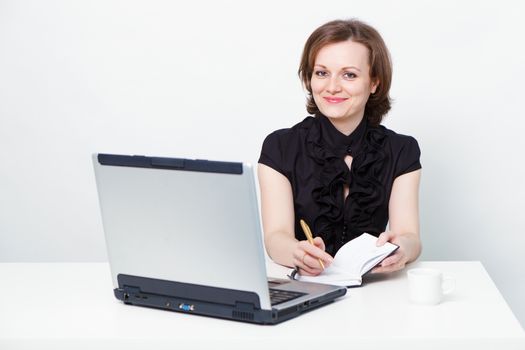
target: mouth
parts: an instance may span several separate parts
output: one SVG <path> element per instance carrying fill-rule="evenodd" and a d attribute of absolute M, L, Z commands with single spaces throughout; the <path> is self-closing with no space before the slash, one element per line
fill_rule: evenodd
<path fill-rule="evenodd" d="M 337 104 L 345 101 L 349 98 L 333 97 L 323 97 L 327 102 L 333 104 Z"/>

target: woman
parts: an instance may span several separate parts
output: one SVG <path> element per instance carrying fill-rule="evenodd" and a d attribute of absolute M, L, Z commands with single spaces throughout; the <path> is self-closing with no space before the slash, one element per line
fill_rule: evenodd
<path fill-rule="evenodd" d="M 258 169 L 261 194 L 263 227 L 267 252 L 274 261 L 283 265 L 298 268 L 302 275 L 317 275 L 322 272 L 321 260 L 326 268 L 330 265 L 336 252 L 343 244 L 365 232 L 379 236 L 377 246 L 388 241 L 398 245 L 396 253 L 383 261 L 373 272 L 391 272 L 401 269 L 419 256 L 421 249 L 419 233 L 418 195 L 421 167 L 419 160 L 420 152 L 415 138 L 398 134 L 379 124 L 390 108 L 389 88 L 391 84 L 392 68 L 388 50 L 376 29 L 358 20 L 337 20 L 325 24 L 312 33 L 305 45 L 298 74 L 308 93 L 307 110 L 315 117 L 308 117 L 291 128 L 278 130 L 267 136 L 263 144 Z M 302 218 L 307 222 L 316 236 L 313 245 L 308 243 L 299 223 Z"/>

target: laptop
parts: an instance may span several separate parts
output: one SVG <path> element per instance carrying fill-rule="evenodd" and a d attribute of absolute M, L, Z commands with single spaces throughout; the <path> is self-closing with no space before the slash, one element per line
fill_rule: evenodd
<path fill-rule="evenodd" d="M 174 158 L 101 154 L 93 154 L 93 160 L 104 231 L 115 296 L 124 303 L 180 312 L 262 324 L 276 324 L 333 301 L 346 293 L 347 288 L 285 279 L 267 279 L 265 258 L 253 169 L 248 163 L 242 163 Z"/>

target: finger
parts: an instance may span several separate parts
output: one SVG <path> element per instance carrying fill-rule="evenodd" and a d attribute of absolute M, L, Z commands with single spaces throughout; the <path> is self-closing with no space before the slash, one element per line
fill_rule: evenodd
<path fill-rule="evenodd" d="M 388 273 L 397 271 L 402 269 L 406 266 L 405 265 L 404 263 L 399 263 L 395 264 L 383 267 L 384 266 L 379 266 L 373 269 L 372 272 L 373 273 Z"/>
<path fill-rule="evenodd" d="M 383 245 L 391 239 L 393 238 L 393 233 L 390 231 L 386 231 L 382 233 L 381 233 L 378 238 L 376 242 L 376 246 L 381 246 Z"/>
<path fill-rule="evenodd" d="M 323 251 L 325 251 L 325 245 L 323 240 L 321 237 L 317 237 L 315 238 L 314 239 L 314 245 L 316 246 Z M 330 265 L 332 261 L 331 260 L 329 261 L 324 260 L 323 264 L 319 263 L 321 269 L 323 270 Z"/>
<path fill-rule="evenodd" d="M 318 259 L 311 256 L 300 247 L 299 243 L 293 253 L 293 258 L 294 266 L 301 268 L 307 273 L 310 275 L 317 275 L 323 271 L 323 269 Z"/>
<path fill-rule="evenodd" d="M 402 254 L 396 254 L 384 260 L 384 264 L 382 263 L 374 268 L 372 271 L 373 273 L 386 272 L 391 272 L 396 271 L 402 269 L 406 266 L 407 261 L 406 257 Z"/>
<path fill-rule="evenodd" d="M 293 254 L 294 263 L 294 267 L 295 266 L 308 270 L 310 272 L 312 269 L 312 267 L 306 264 L 306 258 L 308 255 L 308 253 L 301 249 L 296 249 Z"/>
<path fill-rule="evenodd" d="M 326 266 L 325 264 L 324 268 L 321 264 L 320 260 L 317 258 L 315 258 L 307 254 L 304 258 L 304 264 L 310 268 L 310 269 L 318 271 L 318 273 L 322 272 Z"/>
<path fill-rule="evenodd" d="M 323 239 L 320 237 L 315 237 L 314 240 L 314 245 L 321 249 L 321 250 L 325 251 L 325 245 Z"/>
<path fill-rule="evenodd" d="M 294 258 L 294 265 L 300 269 L 299 273 L 305 275 L 310 275 L 314 276 L 319 274 L 321 272 L 314 268 L 313 268 L 306 264 L 305 265 L 307 255 L 304 259 L 298 259 Z"/>
<path fill-rule="evenodd" d="M 322 250 L 318 247 L 309 243 L 310 242 L 304 241 L 300 241 L 299 244 L 299 248 L 315 258 L 319 258 L 324 261 L 328 263 L 332 263 L 333 259 L 330 255 L 323 250 Z"/>
<path fill-rule="evenodd" d="M 299 267 L 299 271 L 298 271 L 300 275 L 307 276 L 315 276 L 319 275 L 320 272 L 310 272 L 304 269 L 300 268 Z"/>
<path fill-rule="evenodd" d="M 401 253 L 397 253 L 393 255 L 384 259 L 381 263 L 380 265 L 383 266 L 387 266 L 397 264 L 402 260 L 403 256 L 403 254 Z"/>
<path fill-rule="evenodd" d="M 322 238 L 321 237 L 317 237 L 315 238 L 314 239 L 314 245 L 316 246 L 323 251 L 325 251 L 325 244 Z M 333 259 L 328 253 L 328 255 L 330 259 L 328 260 L 324 260 L 323 258 L 319 258 L 324 261 L 324 263 L 320 265 L 321 270 L 331 265 Z"/>
<path fill-rule="evenodd" d="M 312 256 L 307 254 L 304 258 L 304 264 L 309 268 L 311 273 L 320 274 L 324 269 L 320 262 L 319 263 L 319 259 L 315 258 Z"/>
<path fill-rule="evenodd" d="M 316 275 L 323 271 L 323 269 L 320 263 L 318 258 L 313 257 L 307 253 L 303 251 L 298 251 L 294 256 L 294 258 L 295 266 L 302 267 L 306 269 L 310 273 Z M 301 254 L 300 256 L 298 255 Z"/>

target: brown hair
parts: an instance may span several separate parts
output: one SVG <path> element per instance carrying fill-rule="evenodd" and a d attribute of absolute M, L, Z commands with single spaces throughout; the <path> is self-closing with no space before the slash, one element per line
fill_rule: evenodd
<path fill-rule="evenodd" d="M 383 116 L 391 109 L 391 99 L 389 95 L 392 76 L 392 65 L 389 52 L 382 38 L 376 29 L 365 23 L 355 19 L 348 20 L 337 20 L 329 22 L 316 29 L 310 36 L 306 42 L 304 48 L 298 72 L 304 86 L 308 92 L 307 103 L 307 109 L 308 113 L 315 114 L 319 112 L 312 95 L 312 91 L 310 83 L 317 54 L 324 46 L 348 40 L 363 44 L 369 51 L 369 56 L 370 76 L 373 81 L 378 81 L 379 83 L 375 93 L 370 95 L 365 107 L 365 115 L 371 125 L 377 126 L 381 123 Z"/>

